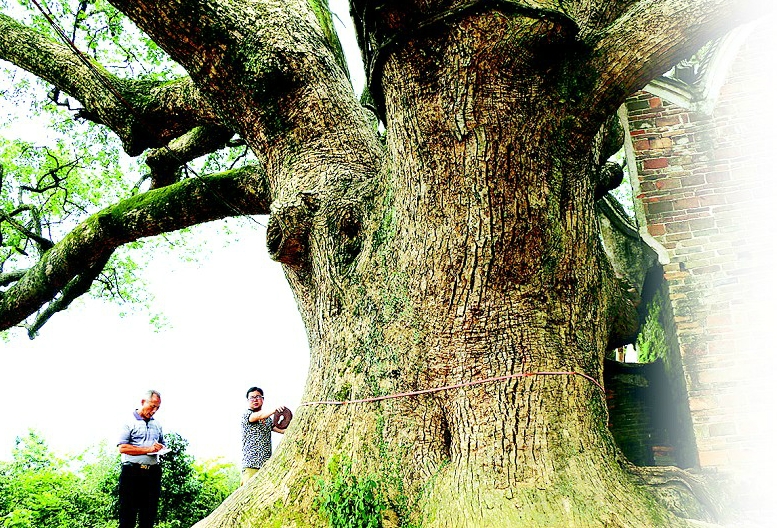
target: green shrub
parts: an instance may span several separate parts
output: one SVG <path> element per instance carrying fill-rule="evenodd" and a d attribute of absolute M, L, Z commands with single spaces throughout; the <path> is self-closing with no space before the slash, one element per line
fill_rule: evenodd
<path fill-rule="evenodd" d="M 360 478 L 353 475 L 351 461 L 344 457 L 334 456 L 328 464 L 329 482 L 318 478 L 319 494 L 315 502 L 315 506 L 318 511 L 328 521 L 330 528 L 379 528 L 382 524 L 382 513 L 386 508 L 386 504 L 378 484 L 373 478 Z"/>

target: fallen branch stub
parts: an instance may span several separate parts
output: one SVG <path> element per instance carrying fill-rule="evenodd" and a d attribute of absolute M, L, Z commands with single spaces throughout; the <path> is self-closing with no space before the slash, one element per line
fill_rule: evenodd
<path fill-rule="evenodd" d="M 299 193 L 293 203 L 282 205 L 274 204 L 267 226 L 267 248 L 272 259 L 287 265 L 295 267 L 302 267 L 308 258 L 309 238 L 312 221 L 312 216 L 318 206 L 316 194 L 310 192 Z"/>

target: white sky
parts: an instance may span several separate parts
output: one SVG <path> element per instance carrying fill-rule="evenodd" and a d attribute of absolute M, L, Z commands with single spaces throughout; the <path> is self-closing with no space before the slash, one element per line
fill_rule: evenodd
<path fill-rule="evenodd" d="M 16 436 L 25 434 L 29 426 L 38 430 L 58 453 L 76 453 L 105 438 L 112 443 L 122 419 L 138 405 L 143 391 L 152 387 L 163 393 L 162 405 L 157 417 L 167 431 L 177 431 L 190 441 L 189 451 L 200 459 L 221 456 L 239 462 L 240 440 L 238 417 L 245 407 L 245 391 L 254 383 L 266 391 L 268 406 L 286 405 L 294 410 L 299 403 L 307 370 L 308 354 L 305 333 L 291 293 L 279 265 L 269 260 L 264 245 L 264 229 L 256 225 L 244 227 L 240 242 L 223 249 L 219 237 L 212 238 L 218 246 L 198 264 L 182 262 L 173 255 L 160 255 L 146 270 L 157 307 L 164 311 L 173 328 L 155 333 L 142 315 L 119 317 L 117 307 L 90 298 L 53 317 L 33 342 L 23 337 L 2 346 L 2 373 L 0 377 L 0 399 L 6 403 L 0 440 L 0 458 L 8 458 Z"/>
<path fill-rule="evenodd" d="M 189 440 L 189 452 L 200 459 L 222 456 L 238 464 L 240 456 L 239 415 L 245 407 L 245 391 L 252 385 L 262 386 L 267 397 L 265 406 L 287 405 L 294 411 L 302 395 L 308 364 L 308 350 L 304 327 L 280 265 L 271 261 L 266 252 L 263 226 L 243 221 L 235 238 L 240 241 L 224 248 L 223 238 L 206 226 L 203 236 L 214 242 L 198 263 L 184 262 L 174 254 L 158 255 L 144 272 L 157 303 L 151 308 L 164 313 L 172 327 L 156 333 L 143 315 L 120 317 L 118 307 L 91 299 L 82 300 L 51 319 L 33 342 L 22 336 L 8 343 L 0 343 L 0 401 L 6 402 L 0 435 L 0 459 L 10 459 L 15 439 L 33 428 L 40 432 L 57 454 L 75 454 L 106 439 L 111 444 L 124 417 L 138 406 L 143 392 L 151 387 L 162 392 L 162 405 L 156 416 L 166 431 L 176 431 Z M 363 75 L 345 0 L 330 0 L 358 95 L 362 91 Z"/>

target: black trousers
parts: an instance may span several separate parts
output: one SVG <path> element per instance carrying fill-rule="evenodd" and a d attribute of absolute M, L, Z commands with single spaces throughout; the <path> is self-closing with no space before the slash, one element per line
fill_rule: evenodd
<path fill-rule="evenodd" d="M 152 528 L 156 519 L 158 503 L 161 489 L 161 465 L 142 466 L 138 464 L 123 464 L 119 480 L 119 528 L 135 528 L 137 520 L 137 528 Z"/>

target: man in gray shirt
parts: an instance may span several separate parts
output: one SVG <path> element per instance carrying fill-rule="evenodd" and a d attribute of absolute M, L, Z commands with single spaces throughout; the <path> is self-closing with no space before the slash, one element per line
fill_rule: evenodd
<path fill-rule="evenodd" d="M 120 434 L 117 445 L 121 456 L 122 465 L 119 483 L 119 528 L 135 528 L 137 520 L 137 528 L 152 528 L 155 522 L 161 489 L 161 470 L 158 453 L 165 447 L 165 443 L 161 426 L 154 420 L 153 416 L 161 405 L 161 396 L 158 391 L 148 390 L 142 399 L 140 408 L 135 410 L 125 423 Z"/>

